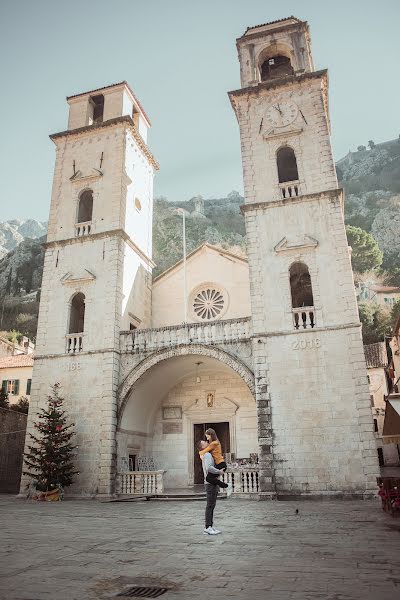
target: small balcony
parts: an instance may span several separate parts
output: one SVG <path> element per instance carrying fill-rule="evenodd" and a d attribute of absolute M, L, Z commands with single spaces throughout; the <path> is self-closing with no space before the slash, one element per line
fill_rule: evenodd
<path fill-rule="evenodd" d="M 76 223 L 75 226 L 75 237 L 81 237 L 89 235 L 92 231 L 92 223 L 93 222 L 89 221 L 88 222 Z"/>
<path fill-rule="evenodd" d="M 66 334 L 66 353 L 71 354 L 77 354 L 83 350 L 83 339 L 84 333 L 75 333 L 71 334 Z"/>
<path fill-rule="evenodd" d="M 250 317 L 245 318 L 217 321 L 202 323 L 192 323 L 149 329 L 139 329 L 131 331 L 122 331 L 120 334 L 120 347 L 122 352 L 137 352 L 156 351 L 160 349 L 185 344 L 210 344 L 208 345 L 245 341 L 250 338 Z"/>
<path fill-rule="evenodd" d="M 302 307 L 298 308 L 293 308 L 292 311 L 293 325 L 296 330 L 303 329 L 313 329 L 316 325 L 316 315 L 314 307 Z"/>
<path fill-rule="evenodd" d="M 301 195 L 301 189 L 299 180 L 294 180 L 296 181 L 292 181 L 278 184 L 279 188 L 280 198 L 285 199 L 296 197 Z"/>

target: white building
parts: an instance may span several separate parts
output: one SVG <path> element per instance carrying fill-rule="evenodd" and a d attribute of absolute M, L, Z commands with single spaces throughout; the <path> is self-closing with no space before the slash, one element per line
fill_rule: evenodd
<path fill-rule="evenodd" d="M 398 466 L 400 463 L 400 453 L 399 446 L 394 443 L 386 443 L 382 438 L 387 405 L 386 400 L 389 394 L 388 378 L 387 374 L 388 366 L 388 357 L 385 343 L 382 342 L 365 345 L 364 346 L 368 376 L 372 414 L 377 445 L 377 450 L 380 466 Z"/>
<path fill-rule="evenodd" d="M 225 453 L 244 460 L 259 455 L 259 471 L 248 474 L 260 496 L 349 494 L 368 495 L 375 492 L 375 477 L 379 473 L 361 332 L 343 218 L 343 197 L 337 183 L 330 143 L 327 71 L 314 71 L 307 23 L 292 18 L 247 29 L 237 41 L 242 87 L 229 95 L 240 126 L 245 190 L 245 214 L 249 260 L 206 244 L 188 257 L 186 270 L 180 262 L 152 282 L 152 186 L 157 164 L 147 146 L 148 117 L 126 82 L 70 97 L 69 129 L 51 136 L 56 148 L 56 161 L 47 240 L 28 430 L 32 431 L 35 414 L 55 380 L 62 384 L 67 410 L 76 424 L 79 475 L 69 494 L 110 497 L 120 489 L 122 470 L 148 466 L 164 471 L 165 487 L 185 487 L 201 480 L 194 443 L 210 424 L 218 431 Z"/>

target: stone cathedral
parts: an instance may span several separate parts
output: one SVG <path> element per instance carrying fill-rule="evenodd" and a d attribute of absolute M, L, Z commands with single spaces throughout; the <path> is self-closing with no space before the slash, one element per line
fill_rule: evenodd
<path fill-rule="evenodd" d="M 56 154 L 28 427 L 29 432 L 53 382 L 60 381 L 67 411 L 75 425 L 79 474 L 68 495 L 98 497 L 186 488 L 202 481 L 195 444 L 208 426 L 214 427 L 221 441 L 236 494 L 256 494 L 260 498 L 313 495 L 369 495 L 374 493 L 378 466 L 362 340 L 343 216 L 343 192 L 338 187 L 330 141 L 327 71 L 314 69 L 308 24 L 294 17 L 249 28 L 237 41 L 241 85 L 228 94 L 240 128 L 245 196 L 244 213 L 247 237 L 247 258 L 207 243 L 188 255 L 185 269 L 182 261 L 153 279 L 152 242 L 153 178 L 159 166 L 146 144 L 151 120 L 126 82 L 68 97 L 69 117 L 67 130 L 51 135 Z"/>

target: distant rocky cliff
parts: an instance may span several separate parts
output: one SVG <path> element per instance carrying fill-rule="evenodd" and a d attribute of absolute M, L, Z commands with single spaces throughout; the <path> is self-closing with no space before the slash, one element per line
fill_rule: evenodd
<path fill-rule="evenodd" d="M 40 222 L 33 219 L 29 219 L 24 221 L 16 220 L 11 220 L 6 222 L 0 223 L 0 259 L 2 258 L 19 245 L 24 239 L 29 238 L 36 239 L 45 236 L 47 232 L 47 222 Z"/>

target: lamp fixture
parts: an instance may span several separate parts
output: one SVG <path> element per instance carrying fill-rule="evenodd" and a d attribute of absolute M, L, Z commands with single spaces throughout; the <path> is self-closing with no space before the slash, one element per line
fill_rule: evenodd
<path fill-rule="evenodd" d="M 199 374 L 199 366 L 204 363 L 202 363 L 201 361 L 195 363 L 196 367 L 196 382 L 197 384 L 201 383 L 201 378 Z"/>

